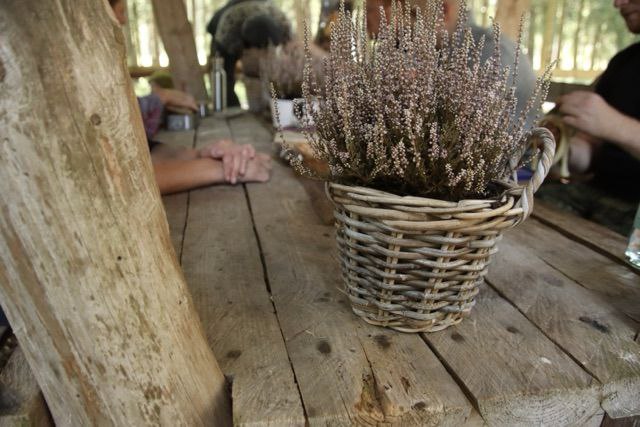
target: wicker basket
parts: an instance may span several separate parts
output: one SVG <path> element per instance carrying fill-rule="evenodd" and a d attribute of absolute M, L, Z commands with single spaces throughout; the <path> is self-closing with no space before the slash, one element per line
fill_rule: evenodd
<path fill-rule="evenodd" d="M 402 197 L 372 189 L 327 183 L 327 192 L 335 207 L 338 247 L 345 285 L 354 313 L 369 323 L 405 332 L 428 332 L 441 330 L 458 323 L 470 313 L 493 254 L 497 252 L 496 244 L 500 239 L 503 230 L 516 226 L 529 216 L 533 208 L 533 195 L 545 178 L 554 157 L 555 143 L 551 134 L 545 129 L 536 129 L 533 136 L 543 142 L 539 146 L 542 153 L 534 176 L 525 187 L 512 182 L 501 183 L 505 190 L 499 198 L 487 200 L 464 200 L 457 203 L 417 197 Z"/>

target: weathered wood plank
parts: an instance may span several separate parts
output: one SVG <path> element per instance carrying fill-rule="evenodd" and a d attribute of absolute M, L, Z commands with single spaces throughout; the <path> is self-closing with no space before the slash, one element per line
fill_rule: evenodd
<path fill-rule="evenodd" d="M 640 322 L 640 277 L 625 266 L 612 262 L 609 258 L 588 249 L 535 220 L 531 219 L 510 232 L 510 237 L 513 241 L 531 248 L 547 263 L 581 285 L 599 293 L 603 299 L 623 312 L 633 319 Z"/>
<path fill-rule="evenodd" d="M 198 59 L 194 36 L 193 29 L 187 17 L 186 6 L 182 0 L 152 0 L 154 16 L 166 51 L 170 61 L 170 68 L 175 88 L 190 93 L 198 100 L 206 100 L 208 96 L 203 78 L 203 74 Z"/>
<path fill-rule="evenodd" d="M 626 265 L 626 260 L 624 256 L 624 252 L 628 242 L 626 237 L 622 236 L 617 233 L 598 224 L 570 214 L 554 209 L 544 202 L 536 201 L 533 216 L 541 222 L 573 240 L 585 245 L 598 252 L 622 264 Z"/>
<path fill-rule="evenodd" d="M 474 400 L 483 418 L 490 426 L 571 425 L 600 425 L 603 415 L 599 403 L 599 384 L 542 334 L 537 328 L 508 303 L 487 286 L 483 286 L 471 317 L 460 324 L 444 331 L 422 335 L 464 385 Z"/>
<path fill-rule="evenodd" d="M 361 425 L 461 425 L 471 417 L 471 406 L 451 377 L 419 336 L 399 333 L 367 325 L 352 314 L 347 300 L 340 290 L 341 282 L 332 227 L 321 223 L 301 183 L 286 166 L 276 162 L 272 181 L 265 185 L 246 185 L 256 225 L 261 242 L 272 294 L 311 426 L 328 425 L 336 426 Z M 243 118 L 230 121 L 234 137 L 238 142 L 253 142 L 266 150 L 271 140 L 271 134 L 256 121 Z M 478 424 L 477 417 L 469 421 Z"/>
<path fill-rule="evenodd" d="M 189 193 L 179 193 L 162 197 L 162 201 L 166 212 L 170 230 L 171 239 L 178 258 L 180 261 L 182 250 L 182 244 L 188 209 Z M 170 132 L 164 131 L 159 133 L 154 139 L 159 142 L 178 147 L 190 148 L 194 148 L 196 132 L 192 131 L 177 132 Z"/>
<path fill-rule="evenodd" d="M 501 252 L 496 255 L 487 279 L 495 288 L 579 364 L 602 384 L 602 407 L 611 416 L 615 418 L 640 415 L 640 345 L 634 341 L 638 324 L 620 312 L 601 298 L 597 293 L 582 287 L 540 259 L 534 250 L 528 249 L 525 241 L 513 241 L 508 232 L 500 246 Z M 536 235 L 528 238 L 535 239 Z"/>
<path fill-rule="evenodd" d="M 308 195 L 314 211 L 318 216 L 321 222 L 326 225 L 333 225 L 335 220 L 334 217 L 333 206 L 326 195 L 324 182 L 304 178 L 300 178 L 304 188 Z"/>
<path fill-rule="evenodd" d="M 140 114 L 126 69 L 124 37 L 106 2 L 81 0 L 21 1 L 0 1 L 0 70 L 0 300 L 58 426 L 112 425 L 228 425 L 231 419 L 225 380 L 206 341 L 181 272 L 172 250 L 167 222 L 153 174 Z"/>
<path fill-rule="evenodd" d="M 602 427 L 640 427 L 640 417 L 633 417 L 621 419 L 613 419 L 605 415 L 604 419 L 602 423 Z"/>
<path fill-rule="evenodd" d="M 190 195 L 189 216 L 184 238 L 183 269 L 207 337 L 225 375 L 232 380 L 232 397 L 234 425 L 266 426 L 305 425 L 305 420 L 302 405 L 284 343 L 265 282 L 259 251 L 243 187 L 215 186 L 194 191 Z M 224 120 L 208 119 L 199 127 L 198 144 L 217 138 L 230 137 L 228 127 Z"/>
<path fill-rule="evenodd" d="M 0 374 L 0 427 L 20 427 L 25 426 L 42 427 L 53 426 L 53 422 L 41 392 L 21 349 L 17 346 Z"/>
<path fill-rule="evenodd" d="M 464 427 L 486 427 L 487 423 L 486 422 L 475 408 L 473 408 L 469 417 L 464 424 Z"/>
<path fill-rule="evenodd" d="M 495 19 L 500 25 L 502 32 L 512 40 L 517 42 L 519 35 L 520 23 L 526 12 L 530 9 L 531 1 L 529 0 L 498 0 Z"/>

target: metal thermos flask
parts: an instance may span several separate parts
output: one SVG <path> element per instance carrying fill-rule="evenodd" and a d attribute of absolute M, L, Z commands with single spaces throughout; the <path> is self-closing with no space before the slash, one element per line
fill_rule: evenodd
<path fill-rule="evenodd" d="M 224 67 L 224 59 L 215 55 L 212 59 L 211 83 L 213 107 L 213 112 L 221 112 L 226 110 L 228 101 L 227 94 L 227 76 Z"/>

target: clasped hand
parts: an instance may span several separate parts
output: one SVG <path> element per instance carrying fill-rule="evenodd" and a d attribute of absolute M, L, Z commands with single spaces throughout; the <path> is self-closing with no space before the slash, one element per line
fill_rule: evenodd
<path fill-rule="evenodd" d="M 211 158 L 221 160 L 223 164 L 224 174 L 225 180 L 232 184 L 236 184 L 239 177 L 244 177 L 247 173 L 250 162 L 256 157 L 256 152 L 253 146 L 249 144 L 235 144 L 229 140 L 220 140 L 205 147 L 199 150 L 198 156 L 202 158 Z"/>

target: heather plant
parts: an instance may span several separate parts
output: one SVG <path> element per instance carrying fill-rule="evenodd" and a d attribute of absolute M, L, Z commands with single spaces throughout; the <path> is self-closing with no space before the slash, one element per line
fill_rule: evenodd
<path fill-rule="evenodd" d="M 278 98 L 285 99 L 292 99 L 301 98 L 303 94 L 302 89 L 304 71 L 307 59 L 305 52 L 305 47 L 301 42 L 295 41 L 291 41 L 285 45 L 269 48 L 269 53 L 261 60 L 261 73 L 269 83 L 271 83 L 275 88 Z M 318 79 L 322 70 L 322 61 L 316 56 L 310 56 L 311 65 L 311 69 L 314 74 L 314 78 Z"/>
<path fill-rule="evenodd" d="M 387 20 L 381 8 L 382 21 L 377 39 L 370 41 L 365 18 L 352 15 L 343 8 L 333 28 L 330 53 L 323 63 L 323 78 L 318 80 L 313 72 L 306 37 L 307 55 L 302 90 L 307 106 L 317 102 L 318 107 L 308 109 L 306 120 L 315 125 L 315 132 L 307 132 L 306 136 L 315 155 L 329 164 L 329 176 L 321 177 L 334 182 L 372 187 L 397 194 L 434 197 L 450 200 L 495 196 L 495 182 L 509 179 L 519 165 L 531 129 L 527 125 L 527 116 L 538 109 L 548 90 L 550 69 L 538 80 L 535 91 L 523 111 L 518 111 L 515 90 L 518 62 L 505 69 L 501 64 L 499 42 L 491 58 L 481 63 L 484 38 L 476 43 L 465 23 L 466 2 L 463 1 L 456 31 L 450 37 L 444 28 L 441 1 L 428 1 L 425 9 L 412 13 L 410 7 L 394 4 L 391 18 Z M 311 174 L 301 162 L 294 159 L 293 164 L 300 172 Z M 500 29 L 494 23 L 494 37 L 499 41 Z"/>

